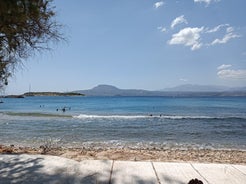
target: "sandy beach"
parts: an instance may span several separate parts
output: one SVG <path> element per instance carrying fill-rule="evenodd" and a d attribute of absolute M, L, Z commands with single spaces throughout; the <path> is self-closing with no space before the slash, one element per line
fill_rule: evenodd
<path fill-rule="evenodd" d="M 0 145 L 0 153 L 3 154 L 40 154 L 51 155 L 58 156 L 71 159 L 78 161 L 87 160 L 115 160 L 138 161 L 146 161 L 179 162 L 188 162 L 211 163 L 219 163 L 242 164 L 246 164 L 246 150 L 222 150 L 200 149 L 168 149 L 164 150 L 148 149 L 131 149 L 127 148 L 119 149 L 106 149 L 80 148 L 48 148 L 40 147 L 42 148 L 22 147 L 16 147 L 13 145 L 10 146 Z"/>

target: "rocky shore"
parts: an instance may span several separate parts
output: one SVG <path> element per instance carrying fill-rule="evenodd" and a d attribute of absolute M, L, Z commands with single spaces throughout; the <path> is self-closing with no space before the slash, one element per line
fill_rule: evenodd
<path fill-rule="evenodd" d="M 242 164 L 246 164 L 246 150 L 221 150 L 199 149 L 174 149 L 176 150 L 168 149 L 164 150 L 146 149 L 143 150 L 139 149 L 131 149 L 127 148 L 117 149 L 106 149 L 76 148 L 61 148 L 63 147 L 55 148 L 51 148 L 44 146 L 40 146 L 39 148 L 25 147 L 17 147 L 13 145 L 10 146 L 0 145 L 0 154 L 24 154 L 43 154 L 59 156 L 76 160 L 78 161 L 91 159 L 102 160 L 118 160 L 141 161 L 151 161 L 180 162 L 189 162 L 212 163 L 219 163 Z"/>

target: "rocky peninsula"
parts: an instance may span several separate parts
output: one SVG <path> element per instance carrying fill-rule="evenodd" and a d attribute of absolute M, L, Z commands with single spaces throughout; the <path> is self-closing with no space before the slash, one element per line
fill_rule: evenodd
<path fill-rule="evenodd" d="M 23 96 L 28 96 L 26 97 L 33 96 L 84 96 L 84 94 L 73 92 L 67 92 L 63 93 L 59 92 L 26 92 L 28 93 L 24 93 Z"/>

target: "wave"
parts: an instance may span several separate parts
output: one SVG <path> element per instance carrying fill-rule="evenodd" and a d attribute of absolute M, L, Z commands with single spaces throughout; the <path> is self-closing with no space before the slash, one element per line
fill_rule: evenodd
<path fill-rule="evenodd" d="M 142 119 L 147 118 L 150 116 L 138 115 L 95 115 L 79 114 L 81 115 L 73 116 L 74 118 L 83 119 Z"/>
<path fill-rule="evenodd" d="M 195 120 L 203 120 L 201 119 L 208 120 L 246 120 L 246 117 L 236 116 L 213 116 L 193 115 L 195 116 L 189 115 L 166 115 L 162 114 L 136 115 L 119 115 L 115 114 L 111 115 L 106 115 L 86 114 L 73 115 L 65 114 L 54 114 L 50 113 L 30 112 L 6 112 L 4 113 L 0 112 L 0 114 L 10 116 L 30 117 L 51 118 L 69 118 L 82 119 L 80 120 L 87 119 L 93 119 L 98 120 L 102 119 L 109 120 L 127 120 L 148 119 L 160 119 L 181 120 L 188 119 Z"/>
<path fill-rule="evenodd" d="M 9 116 L 15 116 L 30 117 L 58 117 L 69 118 L 73 117 L 71 115 L 67 115 L 55 114 L 47 113 L 31 112 L 5 112 L 7 113 L 2 113 Z"/>
<path fill-rule="evenodd" d="M 153 114 L 147 115 L 95 115 L 79 114 L 81 115 L 73 116 L 73 118 L 82 119 L 149 119 L 153 118 L 164 119 L 183 120 L 181 119 L 223 119 L 240 119 L 245 120 L 246 118 L 246 117 L 234 117 L 230 116 L 226 117 L 220 117 L 202 116 L 193 116 L 175 115 L 151 115 Z"/>

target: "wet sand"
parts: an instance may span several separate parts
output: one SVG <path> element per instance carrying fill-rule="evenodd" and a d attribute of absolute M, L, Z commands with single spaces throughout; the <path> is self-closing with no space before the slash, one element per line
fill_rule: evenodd
<path fill-rule="evenodd" d="M 165 149 L 161 150 L 153 149 L 131 149 L 127 148 L 119 149 L 106 149 L 80 148 L 61 148 L 63 147 L 56 148 L 42 147 L 38 148 L 26 147 L 17 147 L 13 145 L 9 146 L 4 145 L 0 145 L 0 154 L 8 153 L 9 154 L 40 154 L 53 155 L 73 159 L 77 161 L 92 159 L 99 160 L 115 160 L 138 161 L 152 161 L 175 162 L 188 162 L 211 163 L 219 163 L 242 164 L 246 164 L 246 150 L 222 150 L 200 149 Z"/>

